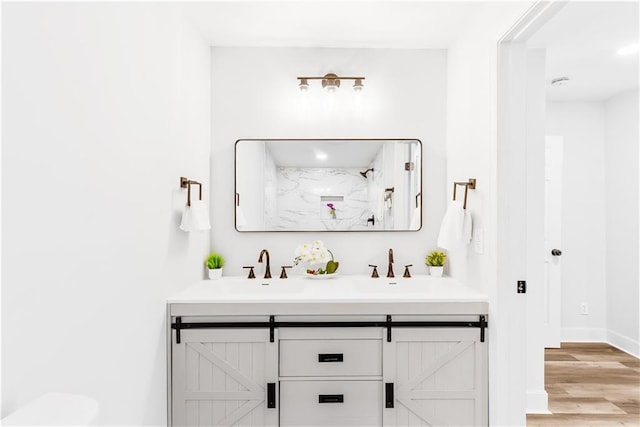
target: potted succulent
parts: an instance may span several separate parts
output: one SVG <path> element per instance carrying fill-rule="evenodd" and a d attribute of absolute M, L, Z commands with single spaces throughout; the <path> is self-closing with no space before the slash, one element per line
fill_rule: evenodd
<path fill-rule="evenodd" d="M 442 277 L 446 258 L 446 254 L 441 251 L 434 250 L 430 252 L 427 256 L 425 260 L 426 265 L 429 266 L 430 275 L 436 277 Z"/>
<path fill-rule="evenodd" d="M 209 275 L 209 280 L 214 280 L 218 279 L 222 277 L 222 273 L 225 262 L 224 258 L 219 254 L 215 252 L 211 252 L 206 259 L 205 264 L 208 269 Z"/>

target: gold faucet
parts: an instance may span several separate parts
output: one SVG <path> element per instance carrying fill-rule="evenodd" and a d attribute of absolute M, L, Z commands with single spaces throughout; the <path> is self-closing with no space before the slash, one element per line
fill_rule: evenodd
<path fill-rule="evenodd" d="M 260 253 L 258 261 L 260 263 L 264 262 L 263 261 L 263 255 L 267 254 L 266 255 L 266 265 L 264 279 L 268 279 L 272 278 L 270 271 L 270 259 L 269 252 L 265 249 L 263 249 Z"/>
<path fill-rule="evenodd" d="M 388 271 L 386 277 L 388 278 L 392 278 L 396 276 L 394 276 L 393 267 L 394 258 L 393 255 L 393 251 L 390 247 L 389 251 L 388 260 L 389 262 L 388 267 Z"/>

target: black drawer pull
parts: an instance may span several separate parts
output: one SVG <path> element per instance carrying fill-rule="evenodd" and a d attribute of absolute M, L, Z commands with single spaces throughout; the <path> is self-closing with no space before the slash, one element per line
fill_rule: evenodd
<path fill-rule="evenodd" d="M 267 408 L 276 408 L 276 384 L 274 383 L 267 383 Z"/>
<path fill-rule="evenodd" d="M 343 354 L 341 353 L 339 354 L 318 354 L 318 362 L 343 362 Z"/>
<path fill-rule="evenodd" d="M 394 383 L 385 383 L 385 407 L 388 408 L 394 408 Z"/>
<path fill-rule="evenodd" d="M 344 396 L 341 394 L 333 394 L 329 395 L 319 395 L 319 403 L 344 403 Z"/>

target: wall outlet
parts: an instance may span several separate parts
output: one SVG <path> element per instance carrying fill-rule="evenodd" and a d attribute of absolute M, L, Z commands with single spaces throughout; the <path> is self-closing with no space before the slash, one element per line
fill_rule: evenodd
<path fill-rule="evenodd" d="M 589 310 L 588 303 L 586 302 L 582 302 L 580 305 L 580 314 L 583 315 L 587 315 L 589 314 Z"/>

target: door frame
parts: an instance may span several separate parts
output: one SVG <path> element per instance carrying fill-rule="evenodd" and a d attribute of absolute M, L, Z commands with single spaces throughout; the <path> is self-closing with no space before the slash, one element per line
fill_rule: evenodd
<path fill-rule="evenodd" d="M 540 339 L 542 320 L 534 321 L 527 317 L 527 308 L 540 307 L 541 297 L 536 301 L 526 302 L 533 294 L 516 294 L 516 284 L 518 280 L 526 280 L 527 264 L 527 202 L 528 198 L 526 173 L 527 167 L 527 67 L 526 42 L 567 3 L 558 1 L 544 2 L 538 1 L 522 16 L 498 42 L 497 139 L 498 240 L 498 306 L 507 308 L 499 310 L 507 324 L 498 329 L 497 333 L 510 343 L 506 354 L 500 356 L 507 365 L 505 374 L 497 380 L 496 386 L 526 391 L 524 396 L 512 396 L 510 403 L 516 411 L 523 413 L 548 413 L 547 393 L 544 389 L 544 348 Z M 529 283 L 530 287 L 537 284 Z"/>

